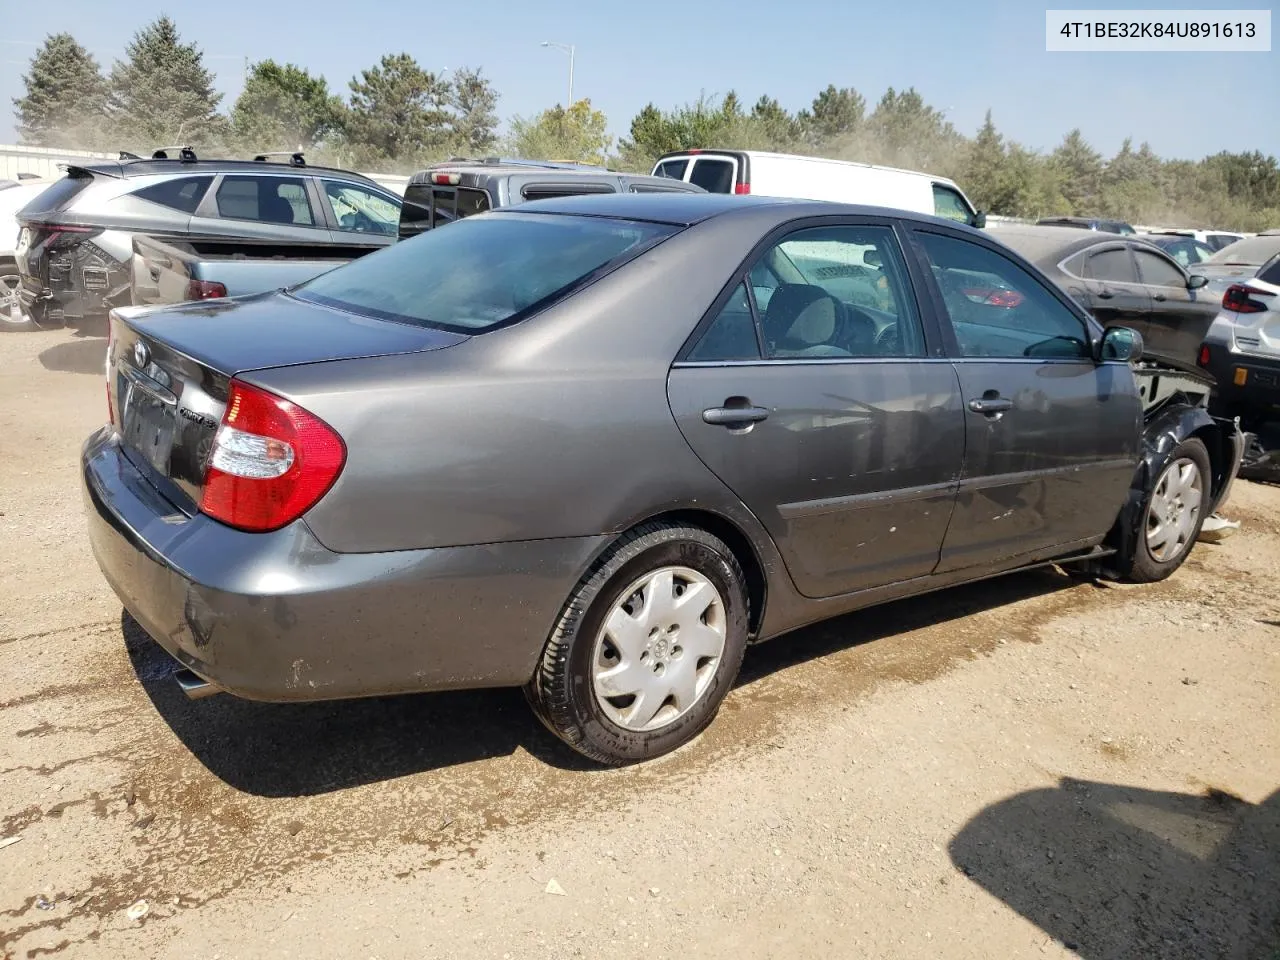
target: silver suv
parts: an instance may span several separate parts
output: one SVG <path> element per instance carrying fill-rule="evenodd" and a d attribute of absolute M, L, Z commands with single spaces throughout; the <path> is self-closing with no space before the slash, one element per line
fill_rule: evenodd
<path fill-rule="evenodd" d="M 67 167 L 67 174 L 30 202 L 18 214 L 20 232 L 15 257 L 21 278 L 20 297 L 25 310 L 36 327 L 104 324 L 109 308 L 129 302 L 132 241 L 137 233 L 172 238 L 193 236 L 316 244 L 375 249 L 395 242 L 402 199 L 362 175 L 341 170 L 307 166 L 302 155 L 263 154 L 251 161 L 198 159 L 190 148 L 158 150 L 149 160 L 122 153 L 120 159 Z"/>

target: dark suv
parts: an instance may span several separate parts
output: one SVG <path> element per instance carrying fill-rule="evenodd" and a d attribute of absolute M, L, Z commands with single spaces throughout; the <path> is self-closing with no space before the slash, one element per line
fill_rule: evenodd
<path fill-rule="evenodd" d="M 400 219 L 399 238 L 405 239 L 476 213 L 535 200 L 590 194 L 643 193 L 704 193 L 701 187 L 667 178 L 615 172 L 604 167 L 579 163 L 488 158 L 483 160 L 457 159 L 434 165 L 413 175 L 406 190 Z"/>
<path fill-rule="evenodd" d="M 119 160 L 69 166 L 64 176 L 17 213 L 20 231 L 15 257 L 21 277 L 20 295 L 24 309 L 37 327 L 104 321 L 110 307 L 129 303 L 133 237 L 140 234 L 174 238 L 193 236 L 378 248 L 395 242 L 401 199 L 364 176 L 342 170 L 307 166 L 301 154 L 286 155 L 277 163 L 275 154 L 264 154 L 253 160 L 199 160 L 191 149 L 157 151 L 149 160 L 122 153 Z"/>

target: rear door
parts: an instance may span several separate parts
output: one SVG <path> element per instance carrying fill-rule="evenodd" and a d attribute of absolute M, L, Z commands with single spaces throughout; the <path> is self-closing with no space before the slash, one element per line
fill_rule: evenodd
<path fill-rule="evenodd" d="M 1134 329 L 1145 336 L 1151 308 L 1150 296 L 1139 280 L 1136 265 L 1128 245 L 1121 243 L 1110 243 L 1091 248 L 1085 253 L 1078 273 L 1083 281 L 1088 301 L 1086 305 L 1093 315 L 1104 328 L 1122 326 Z"/>
<path fill-rule="evenodd" d="M 1111 527 L 1124 500 L 1137 461 L 1142 411 L 1134 376 L 1126 363 L 1095 363 L 1091 355 L 1095 333 L 1060 293 L 997 249 L 964 236 L 922 228 L 915 231 L 916 247 L 938 279 L 932 291 L 948 324 L 942 327 L 958 373 L 964 406 L 965 438 L 964 466 L 953 517 L 942 547 L 938 572 L 976 568 L 996 570 L 1062 553 L 1103 537 Z M 974 276 L 996 277 L 1002 296 L 977 300 L 965 293 Z"/>
<path fill-rule="evenodd" d="M 930 574 L 937 562 L 962 465 L 964 420 L 955 372 L 944 358 L 930 356 L 938 338 L 917 302 L 893 221 L 845 218 L 798 226 L 771 239 L 732 279 L 671 371 L 668 385 L 671 408 L 691 448 L 759 518 L 777 544 L 796 587 L 807 597 L 828 597 Z"/>
<path fill-rule="evenodd" d="M 1135 248 L 1134 253 L 1140 276 L 1152 300 L 1149 322 L 1143 333 L 1147 348 L 1151 353 L 1190 363 L 1195 363 L 1201 342 L 1220 309 L 1221 297 L 1208 294 L 1205 288 L 1188 290 L 1188 275 L 1178 264 L 1156 249 Z"/>

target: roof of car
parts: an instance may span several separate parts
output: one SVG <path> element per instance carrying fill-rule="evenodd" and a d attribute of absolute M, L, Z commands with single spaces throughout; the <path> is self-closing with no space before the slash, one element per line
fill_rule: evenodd
<path fill-rule="evenodd" d="M 478 181 L 485 178 L 527 175 L 550 181 L 583 177 L 625 178 L 630 181 L 654 182 L 659 181 L 672 185 L 673 189 L 688 189 L 688 186 L 668 178 L 610 170 L 603 166 L 567 162 L 545 161 L 493 160 L 475 161 L 445 161 L 414 173 L 410 180 L 411 184 L 429 183 L 431 175 L 446 172 L 460 173 Z"/>
<path fill-rule="evenodd" d="M 1029 260 L 1043 266 L 1047 263 L 1055 264 L 1081 250 L 1100 244 L 1139 240 L 1137 236 L 1123 236 L 1100 231 L 1048 225 L 1009 225 L 990 231 L 991 236 L 1007 245 Z"/>
<path fill-rule="evenodd" d="M 512 213 L 556 213 L 638 220 L 688 226 L 716 217 L 765 208 L 776 208 L 778 221 L 810 216 L 853 215 L 887 217 L 947 225 L 965 230 L 973 230 L 963 224 L 905 210 L 800 199 L 714 193 L 664 193 L 637 194 L 596 194 L 538 200 L 505 209 Z"/>
<path fill-rule="evenodd" d="M 1108 223 L 1128 226 L 1124 221 L 1112 218 L 1102 217 L 1067 216 L 1041 218 L 1036 223 L 1040 225 L 1049 225 L 1061 223 L 1082 224 Z"/>
<path fill-rule="evenodd" d="M 188 175 L 196 174 L 237 173 L 274 174 L 295 176 L 313 174 L 338 177 L 375 185 L 375 181 L 361 174 L 337 168 L 264 161 L 229 159 L 201 159 L 185 162 L 176 158 L 164 159 L 107 160 L 73 164 L 69 166 L 108 176 L 125 178 L 161 174 Z"/>

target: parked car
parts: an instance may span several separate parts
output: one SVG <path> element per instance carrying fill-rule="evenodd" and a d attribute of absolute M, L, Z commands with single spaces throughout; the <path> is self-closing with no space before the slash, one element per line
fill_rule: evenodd
<path fill-rule="evenodd" d="M 1061 216 L 1038 219 L 1036 226 L 1054 226 L 1105 232 L 1128 236 L 1136 234 L 1136 230 L 1126 222 L 1110 219 L 1098 218 Z"/>
<path fill-rule="evenodd" d="M 876 205 L 935 215 L 979 228 L 985 226 L 985 214 L 977 211 L 954 180 L 930 174 L 870 164 L 799 155 L 744 150 L 696 149 L 666 153 L 655 162 L 652 175 L 695 184 L 710 192 Z"/>
<path fill-rule="evenodd" d="M 10 331 L 29 328 L 29 322 L 21 307 L 19 293 L 21 280 L 16 261 L 16 251 L 20 229 L 17 219 L 18 211 L 53 183 L 55 179 L 26 179 L 18 181 L 1 182 L 9 185 L 0 187 L 0 330 Z"/>
<path fill-rule="evenodd" d="M 1031 260 L 1068 294 L 1084 305 L 1104 327 L 1125 326 L 1140 331 L 1148 354 L 1194 367 L 1202 339 L 1219 310 L 1221 295 L 1206 290 L 1207 280 L 1199 274 L 1200 264 L 1192 276 L 1163 251 L 1140 238 L 1111 236 L 1103 232 L 1039 226 L 1022 226 L 1000 229 L 998 239 Z"/>
<path fill-rule="evenodd" d="M 1280 252 L 1280 234 L 1263 233 L 1256 236 L 1244 239 L 1225 247 L 1196 268 L 1196 272 L 1204 275 L 1210 279 L 1212 289 L 1221 294 L 1231 284 L 1242 282 L 1254 276 Z"/>
<path fill-rule="evenodd" d="M 1190 229 L 1164 229 L 1149 231 L 1153 235 L 1176 236 L 1188 237 L 1207 245 L 1214 253 L 1233 243 L 1244 238 L 1244 234 L 1229 231 Z"/>
<path fill-rule="evenodd" d="M 474 217 L 349 263 L 284 293 L 153 310 L 114 310 L 107 360 L 109 424 L 87 439 L 81 459 L 91 543 L 105 576 L 134 618 L 185 667 L 178 677 L 192 696 L 223 690 L 249 698 L 285 701 L 522 684 L 542 721 L 576 750 L 607 764 L 649 759 L 687 742 L 708 724 L 735 678 L 747 644 L 872 604 L 1045 563 L 1080 564 L 1137 582 L 1165 579 L 1186 559 L 1203 521 L 1227 495 L 1244 443 L 1234 422 L 1213 419 L 1193 396 L 1202 374 L 1165 371 L 1161 395 L 1138 384 L 1139 333 L 1102 327 L 1035 267 L 979 230 L 903 211 L 763 198 L 667 195 L 562 197 Z M 952 276 L 996 278 L 1017 306 L 975 304 Z M 885 276 L 885 294 L 871 307 L 855 264 Z"/>
<path fill-rule="evenodd" d="M 129 303 L 134 235 L 215 237 L 375 249 L 394 242 L 401 199 L 364 177 L 340 170 L 307 166 L 300 153 L 276 162 L 275 155 L 263 154 L 255 161 L 201 160 L 187 147 L 171 157 L 163 150 L 150 160 L 131 157 L 67 167 L 67 175 L 30 203 L 18 214 L 22 229 L 17 256 L 23 304 L 37 326 L 103 322 L 110 306 Z"/>
<path fill-rule="evenodd" d="M 414 175 L 405 191 L 398 236 L 403 240 L 474 214 L 542 199 L 589 194 L 673 192 L 705 192 L 697 185 L 675 184 L 666 179 L 613 172 L 602 166 L 583 163 L 494 158 L 481 160 L 457 159 L 435 165 Z"/>
<path fill-rule="evenodd" d="M 1207 260 L 1215 251 L 1208 244 L 1189 236 L 1170 234 L 1138 234 L 1138 238 L 1161 249 L 1185 269 L 1189 269 Z"/>
<path fill-rule="evenodd" d="M 1251 429 L 1280 414 L 1280 248 L 1276 253 L 1251 276 L 1227 287 L 1222 298 L 1222 311 L 1208 331 L 1198 359 L 1199 364 L 1216 378 L 1218 385 L 1216 404 L 1224 416 L 1240 416 Z"/>

